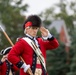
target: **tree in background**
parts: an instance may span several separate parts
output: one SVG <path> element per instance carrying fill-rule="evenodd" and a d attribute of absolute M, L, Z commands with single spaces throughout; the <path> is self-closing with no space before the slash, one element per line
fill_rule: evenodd
<path fill-rule="evenodd" d="M 60 35 L 58 34 L 57 34 L 55 29 L 52 29 L 50 32 L 55 35 L 55 36 L 58 40 L 60 45 L 57 49 L 51 51 L 47 51 L 47 68 L 49 75 L 66 75 L 66 73 L 70 71 L 69 64 L 67 62 L 67 54 L 65 49 L 65 45 L 61 42 L 58 36 Z"/>
<path fill-rule="evenodd" d="M 76 27 L 75 29 L 71 31 L 71 34 L 70 32 L 72 39 L 71 37 L 72 43 L 70 44 L 72 44 L 70 49 L 72 52 L 70 52 L 71 55 L 72 53 L 73 52 L 73 56 L 71 60 L 69 61 L 71 61 L 70 68 L 70 72 L 67 73 L 67 75 L 76 75 L 76 34 L 75 36 L 76 32 Z"/>
<path fill-rule="evenodd" d="M 60 0 L 60 2 L 59 3 L 57 3 L 51 7 L 45 10 L 45 11 L 40 14 L 43 19 L 43 21 L 45 21 L 46 25 L 50 25 L 50 24 L 53 20 L 58 20 L 61 19 L 65 21 L 66 25 L 67 26 L 69 32 L 71 31 L 71 29 L 74 29 L 74 25 L 73 22 L 76 19 L 76 14 L 75 11 L 76 11 L 75 5 L 76 5 L 76 2 L 74 1 L 69 2 L 69 1 L 66 0 Z M 73 12 L 72 14 L 69 13 L 69 10 Z M 60 11 L 56 12 L 55 10 L 58 9 Z M 70 9 L 67 9 L 67 7 Z M 49 21 L 49 23 L 47 23 Z M 75 13 L 75 14 L 74 14 Z"/>
<path fill-rule="evenodd" d="M 22 4 L 22 1 L 24 0 L 0 0 L 0 23 L 4 28 L 6 32 L 13 42 L 14 44 L 15 42 L 17 37 L 22 35 L 23 34 L 22 31 L 23 33 L 22 29 L 23 31 L 22 26 L 25 19 L 25 15 L 24 17 L 21 12 L 27 11 L 27 9 L 28 5 L 26 4 Z M 1 41 L 0 45 L 0 49 L 4 49 L 2 48 L 6 47 L 10 45 L 9 43 L 2 32 L 0 30 L 0 43 Z"/>
<path fill-rule="evenodd" d="M 59 34 L 58 35 L 54 33 L 57 33 L 56 32 L 56 30 L 55 32 L 54 29 L 51 31 L 50 30 L 51 34 L 53 30 L 54 31 L 53 35 L 54 34 L 55 35 L 57 35 L 57 36 L 58 39 L 60 44 L 59 48 L 53 51 L 51 51 L 47 52 L 47 66 L 49 73 L 49 75 L 76 75 L 76 62 L 75 64 L 76 60 L 76 53 L 75 48 L 76 50 L 76 43 L 75 45 L 76 41 L 75 43 L 76 39 L 75 41 L 76 36 L 75 38 L 76 31 L 75 33 L 76 29 L 76 28 L 74 28 L 73 20 L 74 21 L 76 21 L 75 18 L 76 20 L 76 12 L 75 14 L 76 9 L 75 4 L 76 6 L 76 1 L 71 1 L 69 4 L 67 0 L 59 0 L 61 1 L 57 4 L 56 4 L 51 8 L 49 8 L 45 11 L 40 14 L 42 17 L 45 24 L 43 25 L 46 25 L 46 28 L 48 24 L 48 27 L 53 20 L 57 20 L 62 19 L 65 21 L 69 34 L 71 37 L 72 45 L 71 43 L 70 49 L 68 55 L 69 53 L 69 59 L 67 59 L 67 54 L 64 47 L 64 44 L 61 42 L 60 41 L 59 36 L 58 38 Z M 68 9 L 65 8 L 69 7 L 70 11 L 74 12 L 71 14 L 70 15 Z M 55 11 L 57 7 L 60 11 L 56 13 Z M 46 18 L 47 15 L 47 20 Z M 50 21 L 51 21 L 51 22 L 47 22 Z"/>

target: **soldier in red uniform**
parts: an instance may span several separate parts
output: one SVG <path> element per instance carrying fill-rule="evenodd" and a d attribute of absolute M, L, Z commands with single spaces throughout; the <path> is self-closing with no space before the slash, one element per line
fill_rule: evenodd
<path fill-rule="evenodd" d="M 19 69 L 7 60 L 8 54 L 11 49 L 11 47 L 7 47 L 6 49 L 2 50 L 1 50 L 0 54 L 3 55 L 3 56 L 0 61 L 0 75 L 15 75 L 15 71 L 17 71 Z"/>
<path fill-rule="evenodd" d="M 25 36 L 19 39 L 13 47 L 8 56 L 8 60 L 14 64 L 19 68 L 20 68 L 20 75 L 29 75 L 27 72 L 30 67 L 31 69 L 33 74 L 36 75 L 47 75 L 46 66 L 46 52 L 47 50 L 51 50 L 56 49 L 59 45 L 59 44 L 56 38 L 51 34 L 50 33 L 45 27 L 41 26 L 41 22 L 42 24 L 40 17 L 36 15 L 30 15 L 26 20 L 23 26 L 24 30 Z M 37 37 L 37 33 L 39 29 L 40 30 L 42 37 Z M 22 57 L 25 62 L 24 62 L 20 59 L 20 55 Z"/>

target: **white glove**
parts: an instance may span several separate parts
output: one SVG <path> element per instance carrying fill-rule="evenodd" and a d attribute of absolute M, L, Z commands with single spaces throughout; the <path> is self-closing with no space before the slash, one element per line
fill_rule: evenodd
<path fill-rule="evenodd" d="M 29 67 L 30 69 L 30 65 L 28 65 L 25 63 L 21 66 L 22 69 L 23 67 L 25 74 L 28 69 Z"/>

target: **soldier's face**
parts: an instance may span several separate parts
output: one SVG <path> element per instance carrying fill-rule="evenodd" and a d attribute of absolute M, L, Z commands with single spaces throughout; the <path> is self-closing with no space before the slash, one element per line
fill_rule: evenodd
<path fill-rule="evenodd" d="M 39 27 L 28 27 L 30 28 L 26 28 L 26 33 L 32 36 L 32 37 L 36 37 L 37 33 L 39 29 Z"/>

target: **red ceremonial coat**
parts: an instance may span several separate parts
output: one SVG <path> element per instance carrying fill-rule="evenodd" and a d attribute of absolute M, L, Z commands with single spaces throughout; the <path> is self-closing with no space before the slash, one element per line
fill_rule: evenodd
<path fill-rule="evenodd" d="M 30 64 L 30 66 L 32 66 L 33 60 L 33 54 L 34 52 L 32 48 L 25 40 L 21 38 L 17 43 L 16 41 L 16 43 L 13 47 L 11 51 L 9 52 L 8 59 L 10 61 L 14 64 L 16 65 L 20 60 L 19 56 L 21 56 L 26 63 L 26 64 Z M 44 57 L 44 58 L 46 62 L 46 52 L 47 50 L 51 50 L 56 48 L 60 45 L 59 44 L 56 38 L 53 38 L 55 39 L 45 41 L 41 38 L 37 38 L 38 44 L 40 45 L 40 49 Z M 23 69 L 20 69 L 20 75 L 29 75 L 26 73 L 24 73 Z"/>
<path fill-rule="evenodd" d="M 13 75 L 15 75 L 15 71 L 19 70 L 18 69 L 16 66 L 8 64 L 10 63 L 7 61 L 6 61 L 1 64 L 0 65 L 0 75 L 9 75 L 10 66 L 11 66 L 11 68 Z"/>

